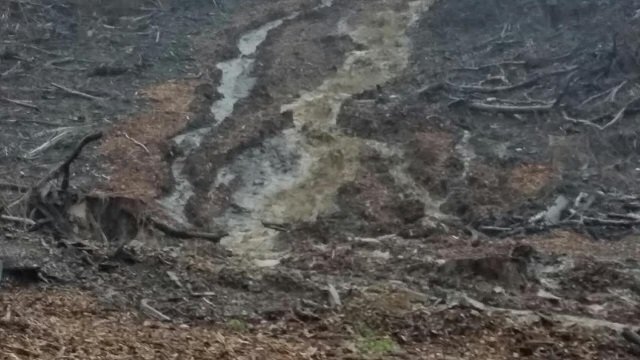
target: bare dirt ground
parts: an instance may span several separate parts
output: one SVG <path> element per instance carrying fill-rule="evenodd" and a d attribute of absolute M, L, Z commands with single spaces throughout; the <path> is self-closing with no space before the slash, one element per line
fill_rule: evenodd
<path fill-rule="evenodd" d="M 10 0 L 0 4 L 0 261 L 0 359 L 371 359 L 634 359 L 640 354 L 640 288 L 638 106 L 638 38 L 640 2 L 581 1 L 549 6 L 543 1 L 354 0 L 98 1 Z M 67 168 L 53 172 L 88 134 L 96 134 Z"/>

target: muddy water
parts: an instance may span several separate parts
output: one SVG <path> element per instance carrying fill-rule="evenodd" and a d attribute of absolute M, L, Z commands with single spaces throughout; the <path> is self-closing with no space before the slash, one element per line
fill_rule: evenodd
<path fill-rule="evenodd" d="M 472 162 L 476 157 L 475 152 L 470 142 L 471 138 L 471 134 L 468 130 L 464 130 L 462 138 L 456 146 L 456 150 L 460 156 L 463 162 L 463 171 L 462 178 L 466 178 L 469 174 L 470 166 Z"/>
<path fill-rule="evenodd" d="M 282 111 L 292 111 L 295 127 L 265 142 L 261 148 L 248 151 L 221 172 L 217 180 L 217 185 L 227 183 L 239 176 L 244 185 L 233 194 L 233 201 L 242 211 L 232 210 L 212 222 L 225 226 L 231 234 L 222 243 L 239 252 L 265 257 L 277 256 L 276 232 L 262 226 L 261 221 L 288 223 L 315 219 L 318 215 L 333 210 L 336 191 L 345 183 L 353 180 L 360 165 L 359 158 L 360 150 L 368 144 L 363 140 L 344 135 L 336 126 L 336 120 L 343 102 L 353 95 L 369 90 L 394 78 L 407 67 L 409 55 L 409 40 L 405 35 L 406 31 L 432 1 L 426 0 L 413 2 L 403 10 L 392 9 L 389 5 L 373 4 L 351 19 L 344 19 L 336 31 L 346 33 L 365 50 L 351 51 L 340 69 L 331 77 L 326 79 L 317 89 L 303 94 L 294 102 L 282 105 Z M 400 166 L 395 175 L 398 181 L 408 181 Z"/>
<path fill-rule="evenodd" d="M 216 121 L 212 126 L 199 129 L 176 136 L 173 140 L 183 155 L 175 159 L 172 166 L 172 173 L 174 177 L 176 186 L 171 194 L 159 202 L 173 215 L 174 219 L 183 223 L 187 223 L 184 209 L 189 198 L 194 195 L 193 187 L 183 172 L 187 156 L 201 144 L 202 140 L 213 128 L 221 123 L 231 114 L 236 103 L 249 95 L 255 84 L 255 79 L 251 75 L 255 61 L 254 56 L 260 44 L 265 41 L 269 32 L 281 25 L 284 21 L 296 17 L 296 12 L 292 16 L 267 23 L 256 29 L 249 32 L 240 38 L 237 45 L 240 55 L 232 60 L 220 63 L 216 66 L 222 71 L 221 83 L 217 90 L 222 95 L 221 99 L 212 104 L 211 110 Z"/>

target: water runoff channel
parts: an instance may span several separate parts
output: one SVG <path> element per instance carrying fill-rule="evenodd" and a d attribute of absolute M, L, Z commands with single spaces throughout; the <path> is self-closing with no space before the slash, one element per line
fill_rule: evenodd
<path fill-rule="evenodd" d="M 269 266 L 276 264 L 284 254 L 277 244 L 277 231 L 265 227 L 262 222 L 293 223 L 297 221 L 312 221 L 319 215 L 333 209 L 335 195 L 341 185 L 354 179 L 359 166 L 359 153 L 363 146 L 378 147 L 390 156 L 402 155 L 400 150 L 343 134 L 335 125 L 342 103 L 354 95 L 373 88 L 398 76 L 408 65 L 410 49 L 406 31 L 431 4 L 433 0 L 411 1 L 403 11 L 391 10 L 392 6 L 381 5 L 368 7 L 351 22 L 346 18 L 339 22 L 337 32 L 348 35 L 360 48 L 347 54 L 344 64 L 317 88 L 303 94 L 294 102 L 282 105 L 281 110 L 293 112 L 294 126 L 267 140 L 259 148 L 247 150 L 219 171 L 214 188 L 240 178 L 242 185 L 232 196 L 232 201 L 245 211 L 230 209 L 220 216 L 211 220 L 211 224 L 225 228 L 229 234 L 221 243 L 236 253 L 250 255 L 258 265 Z M 175 220 L 186 224 L 185 205 L 194 192 L 193 186 L 183 172 L 187 156 L 201 145 L 202 140 L 230 115 L 238 101 L 249 96 L 256 81 L 252 74 L 257 49 L 266 39 L 270 31 L 297 17 L 298 13 L 267 23 L 242 35 L 237 44 L 240 56 L 216 65 L 223 72 L 218 92 L 223 96 L 210 106 L 215 120 L 210 126 L 182 134 L 172 139 L 184 155 L 173 161 L 172 170 L 176 185 L 172 193 L 159 202 L 173 215 Z M 397 181 L 423 198 L 425 204 L 433 204 L 432 208 L 427 207 L 427 212 L 437 212 L 437 206 L 424 191 L 415 185 L 400 166 L 392 172 Z M 332 1 L 325 0 L 318 8 L 332 6 Z"/>

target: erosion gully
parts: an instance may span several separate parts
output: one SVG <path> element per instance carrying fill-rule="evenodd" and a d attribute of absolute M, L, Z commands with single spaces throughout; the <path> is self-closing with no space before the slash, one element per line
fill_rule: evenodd
<path fill-rule="evenodd" d="M 293 113 L 294 126 L 267 140 L 259 147 L 247 150 L 220 171 L 213 187 L 241 178 L 242 185 L 233 195 L 233 203 L 249 211 L 239 212 L 231 208 L 221 216 L 211 219 L 211 224 L 224 227 L 230 234 L 221 243 L 236 253 L 250 255 L 257 263 L 266 266 L 277 264 L 284 253 L 276 248 L 277 231 L 264 227 L 262 222 L 289 223 L 314 220 L 319 215 L 330 211 L 335 207 L 334 198 L 340 186 L 354 179 L 360 166 L 359 153 L 364 146 L 375 147 L 383 156 L 402 157 L 402 150 L 384 144 L 346 135 L 335 125 L 342 103 L 354 95 L 373 88 L 398 76 L 408 65 L 410 46 L 406 31 L 431 4 L 432 0 L 413 1 L 404 11 L 393 11 L 387 8 L 366 10 L 354 26 L 346 17 L 339 22 L 337 32 L 348 35 L 360 47 L 347 55 L 343 65 L 314 90 L 304 93 L 293 102 L 281 105 L 281 111 Z M 192 186 L 183 172 L 186 157 L 199 146 L 202 140 L 231 114 L 236 103 L 249 95 L 257 79 L 251 76 L 257 50 L 270 31 L 297 17 L 295 13 L 288 16 L 265 24 L 245 34 L 237 44 L 240 54 L 237 58 L 216 65 L 222 72 L 222 79 L 217 91 L 223 96 L 210 107 L 216 121 L 211 126 L 176 136 L 173 141 L 183 150 L 183 156 L 174 161 L 172 169 L 176 184 L 174 191 L 160 202 L 180 221 L 187 223 L 184 210 L 187 201 L 194 193 Z M 439 216 L 438 204 L 431 200 L 428 193 L 415 184 L 405 170 L 406 165 L 400 164 L 391 171 L 399 185 L 423 199 L 428 215 Z M 321 7 L 333 6 L 331 1 L 323 1 Z"/>

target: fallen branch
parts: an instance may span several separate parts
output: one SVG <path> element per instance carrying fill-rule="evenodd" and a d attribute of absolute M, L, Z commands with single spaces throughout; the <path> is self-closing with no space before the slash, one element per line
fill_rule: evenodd
<path fill-rule="evenodd" d="M 9 103 L 34 110 L 39 112 L 40 110 L 38 107 L 30 103 L 23 101 L 11 99 L 4 97 L 0 97 L 0 100 L 2 100 Z"/>
<path fill-rule="evenodd" d="M 626 80 L 614 88 L 613 89 L 611 92 L 611 93 L 608 98 L 609 101 L 611 102 L 615 102 L 615 100 L 616 96 L 620 89 L 628 83 L 628 80 Z"/>
<path fill-rule="evenodd" d="M 135 144 L 142 148 L 147 154 L 151 155 L 151 154 L 148 148 L 143 144 L 137 140 L 133 138 L 132 138 L 126 133 L 124 133 L 124 135 L 127 139 L 131 141 Z"/>
<path fill-rule="evenodd" d="M 36 222 L 30 219 L 26 218 L 12 216 L 6 215 L 0 215 L 0 219 L 6 221 L 19 223 L 30 226 L 36 225 Z"/>
<path fill-rule="evenodd" d="M 625 328 L 621 333 L 623 338 L 629 342 L 638 346 L 640 346 L 640 335 L 639 335 L 634 331 L 628 328 Z"/>
<path fill-rule="evenodd" d="M 448 86 L 455 89 L 466 92 L 489 93 L 494 93 L 507 91 L 511 91 L 526 87 L 533 85 L 542 79 L 546 77 L 551 76 L 562 74 L 573 71 L 578 67 L 574 66 L 566 69 L 558 70 L 551 72 L 537 75 L 532 78 L 516 84 L 507 86 L 492 87 L 488 87 L 468 85 L 459 85 L 448 82 L 445 84 Z"/>
<path fill-rule="evenodd" d="M 514 229 L 509 227 L 488 226 L 482 226 L 478 228 L 480 229 L 478 230 L 485 232 L 506 232 L 511 231 Z"/>
<path fill-rule="evenodd" d="M 498 104 L 494 105 L 481 102 L 473 101 L 463 101 L 461 102 L 471 109 L 491 112 L 512 113 L 524 113 L 543 112 L 547 112 L 551 110 L 555 106 L 556 102 L 532 105 L 512 105 Z"/>
<path fill-rule="evenodd" d="M 638 97 L 627 104 L 617 112 L 611 121 L 602 126 L 602 130 L 603 130 L 613 125 L 623 118 L 628 108 L 631 104 L 639 99 Z"/>
<path fill-rule="evenodd" d="M 47 62 L 44 65 L 45 68 L 53 67 L 55 65 L 59 65 L 61 64 L 70 62 L 75 61 L 75 58 L 73 57 L 63 57 L 65 58 L 54 59 Z"/>
<path fill-rule="evenodd" d="M 291 229 L 289 224 L 283 224 L 271 222 L 263 221 L 261 221 L 261 224 L 266 228 L 274 230 L 281 232 L 287 232 Z"/>
<path fill-rule="evenodd" d="M 29 200 L 32 198 L 33 194 L 39 192 L 42 187 L 51 180 L 57 177 L 62 173 L 63 175 L 63 179 L 60 190 L 65 191 L 68 189 L 70 173 L 70 164 L 78 157 L 82 150 L 88 143 L 99 140 L 103 136 L 102 132 L 98 132 L 86 136 L 80 141 L 74 150 L 65 161 L 49 172 L 46 176 L 42 178 L 26 192 L 24 196 L 21 197 L 6 207 L 11 208 L 21 203 L 26 199 Z"/>
<path fill-rule="evenodd" d="M 17 73 L 22 63 L 21 61 L 18 61 L 16 64 L 7 70 L 1 73 L 0 74 L 0 78 L 3 78 L 15 73 Z"/>
<path fill-rule="evenodd" d="M 39 153 L 53 146 L 59 142 L 63 138 L 68 135 L 71 134 L 71 130 L 67 130 L 61 132 L 36 148 L 32 150 L 27 153 L 27 157 L 32 159 L 33 158 Z"/>
<path fill-rule="evenodd" d="M 614 114 L 608 114 L 604 116 L 600 116 L 593 119 L 594 120 L 577 119 L 569 117 L 566 113 L 563 112 L 563 117 L 568 121 L 589 126 L 594 127 L 600 130 L 604 130 L 620 121 L 628 111 L 630 106 L 639 101 L 640 101 L 640 97 L 637 97 L 628 102 L 620 109 Z M 598 125 L 595 121 L 606 117 L 608 116 L 612 116 L 612 119 L 604 125 Z"/>
<path fill-rule="evenodd" d="M 564 119 L 573 123 L 580 124 L 596 128 L 597 129 L 602 130 L 602 126 L 599 125 L 589 120 L 572 118 L 564 111 L 562 111 L 562 114 Z"/>
<path fill-rule="evenodd" d="M 481 65 L 474 67 L 463 67 L 451 69 L 454 71 L 478 71 L 484 69 L 495 67 L 499 68 L 503 66 L 522 66 L 527 64 L 527 62 L 525 61 L 518 61 L 513 60 L 509 61 L 506 61 L 498 63 L 494 63 Z"/>
<path fill-rule="evenodd" d="M 102 138 L 103 134 L 102 132 L 98 132 L 85 136 L 77 145 L 73 152 L 68 156 L 66 160 L 52 171 L 44 178 L 40 180 L 36 186 L 37 189 L 47 182 L 51 180 L 61 174 L 63 175 L 63 179 L 61 187 L 61 190 L 65 191 L 68 189 L 70 173 L 70 166 L 75 159 L 79 156 L 83 148 L 88 144 L 94 141 L 96 141 Z"/>
<path fill-rule="evenodd" d="M 55 83 L 52 82 L 51 85 L 70 94 L 87 99 L 96 101 L 100 101 L 104 100 L 103 98 L 92 95 L 76 90 L 69 88 L 59 84 Z"/>
<path fill-rule="evenodd" d="M 171 318 L 149 305 L 149 300 L 147 299 L 142 299 L 140 302 L 140 306 L 143 311 L 150 316 L 160 321 L 171 321 Z"/>
<path fill-rule="evenodd" d="M 29 190 L 28 186 L 21 185 L 13 183 L 0 182 L 0 190 L 6 190 L 18 192 L 25 192 Z"/>
<path fill-rule="evenodd" d="M 464 294 L 456 294 L 452 301 L 448 301 L 449 307 L 460 306 L 477 310 L 478 311 L 489 313 L 499 313 L 507 315 L 511 317 L 515 320 L 520 320 L 526 323 L 538 321 L 543 317 L 551 321 L 555 321 L 566 326 L 578 326 L 588 329 L 606 329 L 618 332 L 624 334 L 625 330 L 633 331 L 637 330 L 638 326 L 630 326 L 626 324 L 613 322 L 599 319 L 577 316 L 554 313 L 550 313 L 542 315 L 538 312 L 530 310 L 522 310 L 496 307 L 487 305 Z"/>
<path fill-rule="evenodd" d="M 631 226 L 640 225 L 640 219 L 628 220 L 619 220 L 607 219 L 588 217 L 583 217 L 580 222 L 586 225 L 590 225 L 595 226 L 599 225 L 604 226 L 615 226 L 626 227 Z M 573 224 L 580 223 L 576 220 L 568 222 Z"/>
<path fill-rule="evenodd" d="M 581 107 L 585 105 L 594 100 L 606 95 L 609 95 L 608 100 L 612 102 L 615 101 L 615 97 L 617 93 L 623 86 L 627 84 L 629 80 L 625 80 L 620 83 L 620 84 L 599 93 L 593 95 L 583 101 L 580 105 Z"/>
<path fill-rule="evenodd" d="M 158 230 L 170 236 L 181 239 L 202 239 L 211 241 L 217 243 L 224 237 L 228 235 L 227 233 L 222 231 L 215 233 L 194 231 L 179 229 L 165 223 L 161 222 L 149 216 L 148 221 Z"/>

